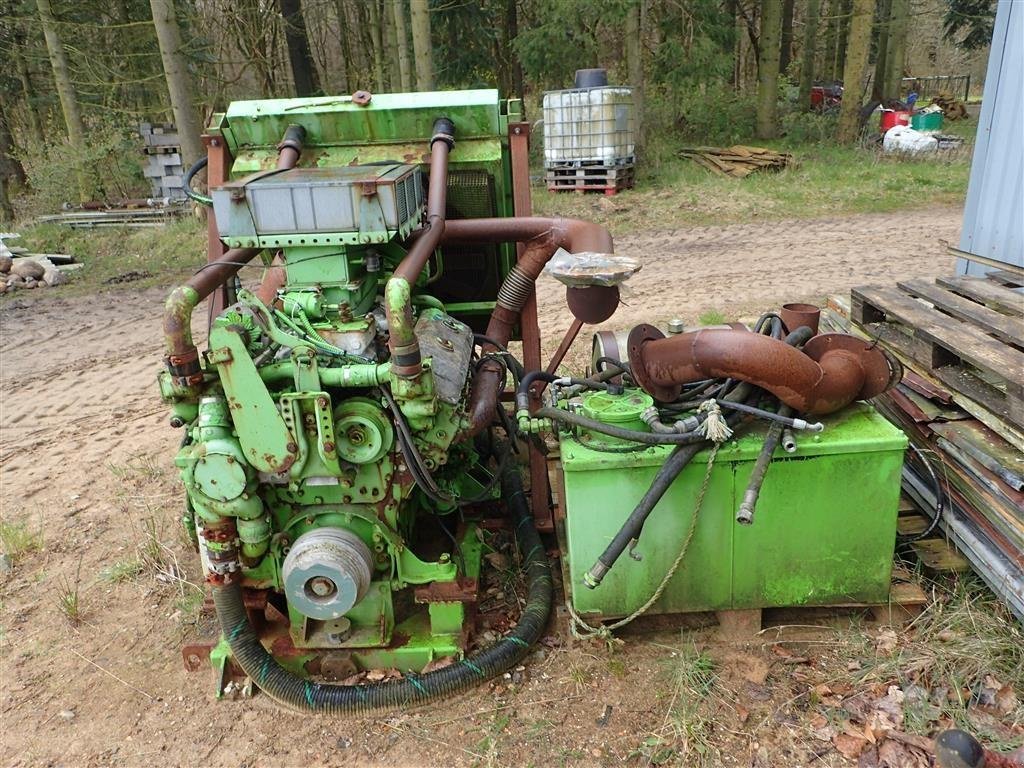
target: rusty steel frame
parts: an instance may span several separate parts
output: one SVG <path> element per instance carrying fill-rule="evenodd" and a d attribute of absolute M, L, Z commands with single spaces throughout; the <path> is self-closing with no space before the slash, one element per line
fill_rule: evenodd
<path fill-rule="evenodd" d="M 514 215 L 518 217 L 532 216 L 528 157 L 530 130 L 529 122 L 514 122 L 509 124 L 509 140 L 513 205 Z M 529 449 L 531 509 L 537 529 L 543 532 L 554 532 L 554 524 L 547 471 L 546 457 L 541 448 L 531 442 Z M 541 350 L 541 338 L 537 313 L 536 291 L 532 290 L 520 313 L 520 328 L 523 350 L 523 362 L 526 370 L 540 370 L 542 365 Z M 520 242 L 517 246 L 517 258 L 522 259 L 527 246 Z"/>

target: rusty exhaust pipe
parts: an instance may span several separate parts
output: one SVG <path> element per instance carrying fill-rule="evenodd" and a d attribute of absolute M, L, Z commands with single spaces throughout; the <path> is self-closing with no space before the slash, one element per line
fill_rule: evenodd
<path fill-rule="evenodd" d="M 247 264 L 260 252 L 261 248 L 236 248 L 227 251 L 219 257 L 200 268 L 185 284 L 174 289 L 165 303 L 163 326 L 166 352 L 165 365 L 176 383 L 191 386 L 202 381 L 202 375 L 198 351 L 191 337 L 191 318 L 193 310 L 204 299 Z M 277 170 L 288 170 L 296 165 L 301 154 L 306 132 L 302 126 L 293 124 L 288 127 L 278 148 Z M 280 276 L 268 273 L 267 279 L 272 281 Z M 276 268 L 283 276 L 283 268 L 277 267 L 267 271 L 273 274 Z"/>
<path fill-rule="evenodd" d="M 389 332 L 388 345 L 391 358 L 391 371 L 400 377 L 415 378 L 422 370 L 422 355 L 415 335 L 412 302 L 412 289 L 429 259 L 441 240 L 446 228 L 445 218 L 448 175 L 448 156 L 455 143 L 454 138 L 455 127 L 448 118 L 439 118 L 433 125 L 434 134 L 430 140 L 431 156 L 427 204 L 427 217 L 426 226 L 386 284 L 384 306 Z"/>
<path fill-rule="evenodd" d="M 480 243 L 521 242 L 526 244 L 523 254 L 502 283 L 485 335 L 502 346 L 508 345 L 522 308 L 534 290 L 534 284 L 546 264 L 560 247 L 574 253 L 585 252 L 613 253 L 614 247 L 610 233 L 601 226 L 581 220 L 554 218 L 514 217 L 448 221 L 441 243 Z M 504 378 L 504 368 L 497 362 L 486 360 L 478 368 L 472 382 L 469 409 L 470 423 L 462 437 L 472 437 L 487 427 L 493 417 Z M 486 342 L 483 347 L 484 353 L 498 351 Z"/>
<path fill-rule="evenodd" d="M 634 327 L 629 337 L 629 356 L 634 376 L 643 389 L 660 401 L 669 402 L 678 397 L 684 384 L 711 378 L 731 378 L 744 381 L 765 389 L 799 413 L 821 415 L 838 411 L 853 401 L 875 397 L 895 385 L 902 375 L 901 367 L 874 344 L 852 336 L 834 333 L 815 336 L 800 350 L 772 337 L 745 331 L 706 329 L 667 338 L 654 327 L 645 324 Z"/>

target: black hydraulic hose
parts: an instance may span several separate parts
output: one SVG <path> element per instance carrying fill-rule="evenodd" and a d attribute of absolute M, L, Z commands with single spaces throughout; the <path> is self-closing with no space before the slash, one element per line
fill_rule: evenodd
<path fill-rule="evenodd" d="M 792 418 L 795 412 L 790 406 L 782 404 L 778 411 L 779 420 L 773 421 L 766 435 L 761 451 L 758 456 L 742 500 L 736 514 L 736 522 L 745 525 L 752 525 L 754 513 L 762 486 L 776 448 L 782 436 L 784 425 L 792 426 Z M 794 347 L 800 347 L 814 335 L 812 329 L 807 326 L 801 326 L 787 335 L 783 341 Z"/>
<path fill-rule="evenodd" d="M 212 198 L 194 191 L 191 186 L 192 180 L 197 173 L 208 165 L 208 157 L 203 157 L 192 165 L 184 177 L 182 187 L 187 197 L 200 204 L 206 206 L 212 206 Z"/>
<path fill-rule="evenodd" d="M 742 500 L 736 514 L 736 521 L 742 525 L 752 525 L 754 513 L 762 485 L 773 455 L 781 437 L 783 429 L 783 424 L 775 420 L 770 426 L 761 450 L 758 456 Z M 790 418 L 794 410 L 783 404 L 779 411 L 779 416 Z"/>
<path fill-rule="evenodd" d="M 623 525 L 592 567 L 583 577 L 584 584 L 592 589 L 597 587 L 627 547 L 639 539 L 645 522 L 655 507 L 681 472 L 698 453 L 705 448 L 706 438 L 699 436 L 697 442 L 687 445 L 679 445 L 662 465 L 647 491 Z M 741 413 L 733 413 L 725 418 L 730 427 L 734 427 L 743 417 Z"/>
<path fill-rule="evenodd" d="M 642 528 L 649 514 L 671 486 L 681 472 L 703 447 L 703 437 L 700 443 L 688 445 L 678 445 L 660 468 L 649 488 L 616 535 L 583 578 L 584 585 L 591 589 L 597 588 L 627 546 L 638 539 Z"/>
<path fill-rule="evenodd" d="M 333 685 L 307 680 L 284 669 L 264 648 L 249 621 L 243 600 L 241 587 L 236 583 L 214 586 L 213 598 L 223 635 L 230 647 L 234 659 L 246 674 L 273 700 L 293 710 L 330 714 L 360 714 L 375 710 L 411 707 L 459 693 L 503 673 L 521 662 L 544 631 L 551 610 L 552 584 L 549 564 L 542 543 L 534 526 L 515 462 L 507 462 L 501 472 L 502 493 L 528 582 L 527 601 L 517 625 L 506 635 L 491 645 L 441 669 L 421 675 L 408 674 L 400 680 L 362 685 Z"/>
<path fill-rule="evenodd" d="M 559 378 L 557 375 L 543 371 L 531 371 L 521 378 L 515 397 L 516 409 L 520 411 L 529 409 L 529 392 L 534 383 L 540 381 L 546 384 L 554 381 Z"/>
<path fill-rule="evenodd" d="M 622 428 L 591 419 L 559 408 L 545 406 L 530 415 L 537 418 L 546 418 L 567 423 L 609 436 L 637 443 L 642 443 L 648 445 L 690 445 L 703 442 L 705 438 L 702 434 L 695 432 L 666 434 L 647 432 Z"/>
<path fill-rule="evenodd" d="M 897 543 L 906 544 L 918 541 L 931 535 L 942 518 L 944 506 L 944 496 L 941 483 L 931 463 L 921 449 L 917 447 L 914 443 L 910 442 L 908 446 L 916 455 L 929 475 L 933 489 L 933 497 L 935 501 L 935 509 L 930 521 L 923 531 L 913 534 L 897 534 Z"/>

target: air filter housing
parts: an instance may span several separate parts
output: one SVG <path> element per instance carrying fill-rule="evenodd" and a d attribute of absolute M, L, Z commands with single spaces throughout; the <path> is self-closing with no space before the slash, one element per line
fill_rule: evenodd
<path fill-rule="evenodd" d="M 419 222 L 424 204 L 423 185 L 419 168 L 410 165 L 384 164 L 325 168 L 301 168 L 257 173 L 223 185 L 212 192 L 215 213 L 222 239 L 231 247 L 282 247 L 302 245 L 333 245 L 386 242 L 397 236 L 406 237 Z"/>

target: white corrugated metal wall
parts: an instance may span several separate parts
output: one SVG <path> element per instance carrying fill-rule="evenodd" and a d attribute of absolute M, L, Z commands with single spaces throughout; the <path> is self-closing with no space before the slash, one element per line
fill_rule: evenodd
<path fill-rule="evenodd" d="M 1004 263 L 1024 267 L 1024 0 L 999 0 L 965 208 L 960 246 L 961 250 Z M 957 261 L 958 273 L 983 275 L 991 266 L 964 258 Z"/>

